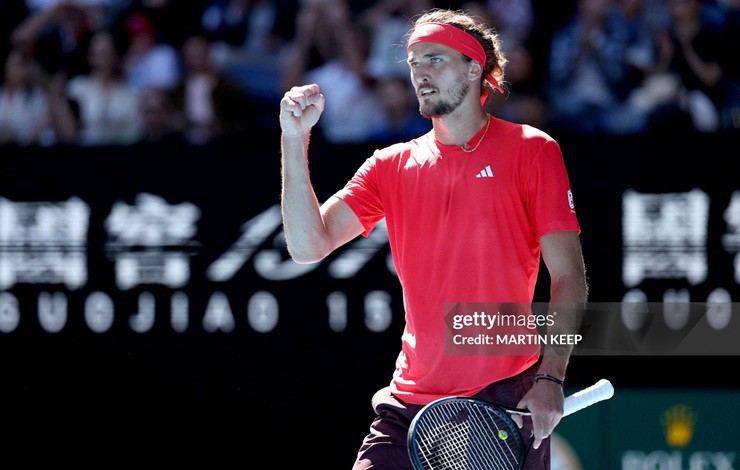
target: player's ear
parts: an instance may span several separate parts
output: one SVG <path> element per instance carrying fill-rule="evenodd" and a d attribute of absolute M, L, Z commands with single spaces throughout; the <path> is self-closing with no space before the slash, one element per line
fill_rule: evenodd
<path fill-rule="evenodd" d="M 478 81 L 482 77 L 483 71 L 481 64 L 474 60 L 471 60 L 468 62 L 469 66 L 469 71 L 468 76 L 470 81 Z"/>

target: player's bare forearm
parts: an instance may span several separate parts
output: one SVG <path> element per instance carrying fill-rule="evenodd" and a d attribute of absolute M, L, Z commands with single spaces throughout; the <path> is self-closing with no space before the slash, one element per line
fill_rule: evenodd
<path fill-rule="evenodd" d="M 308 139 L 308 134 L 303 135 L 291 136 L 282 135 L 281 139 L 282 165 L 282 178 L 281 205 L 285 235 L 288 250 L 294 260 L 300 263 L 308 263 L 318 261 L 326 251 L 323 246 L 325 238 L 325 227 L 321 216 L 319 204 L 310 180 L 307 157 Z"/>
<path fill-rule="evenodd" d="M 588 289 L 584 272 L 575 271 L 552 280 L 549 314 L 554 314 L 554 324 L 548 328 L 548 335 L 568 335 L 558 337 L 567 339 L 554 346 L 551 342 L 544 347 L 542 360 L 538 372 L 551 375 L 560 379 L 565 378 L 567 366 L 573 349 L 573 343 L 570 339 L 578 332 L 585 308 L 588 294 Z"/>
<path fill-rule="evenodd" d="M 563 259 L 560 254 L 554 255 L 552 251 L 545 256 L 546 261 L 550 261 L 549 265 L 551 273 L 551 294 L 549 314 L 557 313 L 553 326 L 548 328 L 548 335 L 574 335 L 578 330 L 587 298 L 587 284 L 580 255 L 580 245 L 578 245 L 577 256 L 573 253 L 575 246 L 571 243 L 570 256 L 566 253 Z M 516 406 L 528 409 L 532 412 L 532 418 L 534 437 L 533 448 L 538 448 L 542 441 L 549 436 L 562 417 L 564 401 L 563 391 L 560 385 L 550 380 L 541 380 L 535 384 Z M 548 343 L 543 352 L 538 374 L 547 374 L 559 380 L 564 379 L 573 345 L 568 344 L 554 345 Z M 521 418 L 515 418 L 516 423 L 521 427 L 522 423 Z"/>
<path fill-rule="evenodd" d="M 554 232 L 543 236 L 540 240 L 544 260 L 550 273 L 551 285 L 550 293 L 549 314 L 553 314 L 554 324 L 548 327 L 548 335 L 573 335 L 577 333 L 583 316 L 588 295 L 585 267 L 581 250 L 580 239 L 576 231 Z M 539 372 L 551 375 L 560 379 L 564 379 L 566 370 L 573 347 L 572 341 L 565 340 L 556 345 L 548 343 L 543 350 L 543 356 Z"/>

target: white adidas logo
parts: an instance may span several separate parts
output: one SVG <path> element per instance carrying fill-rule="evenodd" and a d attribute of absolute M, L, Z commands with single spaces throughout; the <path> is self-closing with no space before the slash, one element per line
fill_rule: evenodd
<path fill-rule="evenodd" d="M 478 175 L 477 173 L 476 178 L 489 178 L 493 177 L 493 174 L 490 165 L 487 165 Z"/>

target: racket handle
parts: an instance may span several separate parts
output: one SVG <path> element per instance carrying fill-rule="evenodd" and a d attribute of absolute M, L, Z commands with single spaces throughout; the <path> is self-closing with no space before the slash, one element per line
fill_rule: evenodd
<path fill-rule="evenodd" d="M 612 397 L 614 393 L 614 389 L 610 381 L 606 379 L 602 379 L 592 385 L 575 393 L 565 398 L 564 405 L 564 417 L 581 410 L 598 402 Z"/>

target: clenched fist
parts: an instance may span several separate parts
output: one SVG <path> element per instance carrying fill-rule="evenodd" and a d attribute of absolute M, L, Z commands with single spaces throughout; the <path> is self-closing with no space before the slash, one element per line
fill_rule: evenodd
<path fill-rule="evenodd" d="M 324 97 L 320 92 L 319 86 L 315 84 L 294 87 L 285 94 L 280 103 L 280 121 L 282 132 L 284 136 L 303 136 L 307 134 L 313 126 L 317 123 L 324 108 Z"/>

